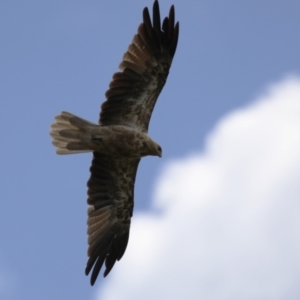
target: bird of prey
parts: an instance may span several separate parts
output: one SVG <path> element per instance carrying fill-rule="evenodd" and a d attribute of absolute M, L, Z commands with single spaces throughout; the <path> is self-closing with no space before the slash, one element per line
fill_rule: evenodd
<path fill-rule="evenodd" d="M 121 259 L 127 246 L 134 203 L 134 183 L 139 162 L 142 157 L 149 155 L 162 157 L 162 148 L 147 135 L 150 118 L 157 99 L 166 81 L 173 58 L 176 50 L 179 31 L 179 23 L 175 23 L 174 5 L 170 9 L 169 14 L 161 24 L 158 0 L 154 0 L 152 22 L 147 7 L 143 11 L 143 22 L 139 25 L 138 30 L 128 48 L 119 67 L 120 71 L 114 74 L 108 90 L 105 94 L 106 98 L 101 107 L 99 123 L 95 124 L 67 112 L 63 112 L 56 117 L 50 133 L 53 139 L 52 143 L 57 149 L 56 154 L 68 154 L 88 152 L 93 152 L 93 158 L 90 170 L 91 175 L 87 183 L 88 189 L 88 257 L 89 257 L 85 271 L 87 276 L 92 269 L 90 285 L 94 285 L 101 268 L 105 262 L 104 277 L 108 275 L 117 260 Z"/>

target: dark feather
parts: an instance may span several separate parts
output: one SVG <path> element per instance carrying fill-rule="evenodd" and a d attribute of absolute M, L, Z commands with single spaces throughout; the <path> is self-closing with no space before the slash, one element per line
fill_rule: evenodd
<path fill-rule="evenodd" d="M 161 28 L 160 13 L 158 1 L 155 1 L 153 7 L 153 27 L 157 34 L 160 35 L 161 33 Z"/>

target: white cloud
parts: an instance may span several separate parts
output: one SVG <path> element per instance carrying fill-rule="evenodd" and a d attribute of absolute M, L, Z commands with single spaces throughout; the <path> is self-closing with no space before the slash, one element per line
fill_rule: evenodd
<path fill-rule="evenodd" d="M 300 216 L 300 79 L 289 78 L 270 87 L 266 93 L 250 105 L 229 114 L 222 119 L 208 137 L 204 152 L 169 162 L 159 178 L 154 195 L 153 208 L 161 210 L 159 214 L 153 213 L 135 214 L 128 248 L 122 260 L 99 289 L 97 300 L 196 299 L 222 300 L 249 299 L 278 299 L 287 300 L 300 299 Z"/>

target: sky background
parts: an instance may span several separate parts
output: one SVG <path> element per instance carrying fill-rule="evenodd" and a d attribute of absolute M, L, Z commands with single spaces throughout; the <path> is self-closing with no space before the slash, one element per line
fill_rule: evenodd
<path fill-rule="evenodd" d="M 228 1 L 160 1 L 161 17 L 165 17 L 171 4 L 175 5 L 176 19 L 180 21 L 179 43 L 167 83 L 156 105 L 150 124 L 150 134 L 163 148 L 163 158 L 144 158 L 139 166 L 135 191 L 135 208 L 129 245 L 124 256 L 105 280 L 100 276 L 96 285 L 91 287 L 84 271 L 87 258 L 86 213 L 86 182 L 89 177 L 91 154 L 57 156 L 48 132 L 56 114 L 65 110 L 94 122 L 98 120 L 99 110 L 109 83 L 142 19 L 142 10 L 145 6 L 152 7 L 152 1 L 28 1 L 0 1 L 0 124 L 1 128 L 0 169 L 1 208 L 0 213 L 0 298 L 6 300 L 75 299 L 105 300 L 122 299 L 184 299 L 249 299 L 299 299 L 300 257 L 299 216 L 300 144 L 300 74 L 299 1 Z"/>

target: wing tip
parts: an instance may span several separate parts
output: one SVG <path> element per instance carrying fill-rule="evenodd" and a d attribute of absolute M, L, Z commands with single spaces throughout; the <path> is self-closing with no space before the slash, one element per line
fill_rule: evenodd
<path fill-rule="evenodd" d="M 163 48 L 164 48 L 168 51 L 172 58 L 174 57 L 176 51 L 179 33 L 179 24 L 178 20 L 175 24 L 175 6 L 171 5 L 169 12 L 169 15 L 164 18 L 162 24 L 160 18 L 160 14 L 159 1 L 155 0 L 153 6 L 153 14 L 152 18 L 153 22 L 153 28 L 159 37 L 160 42 Z"/>

